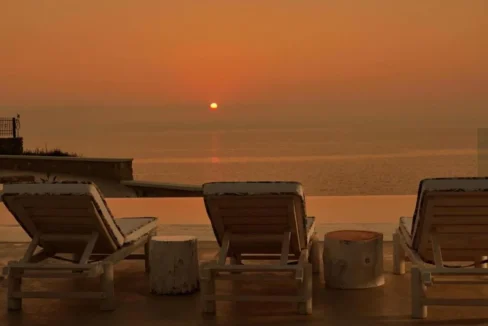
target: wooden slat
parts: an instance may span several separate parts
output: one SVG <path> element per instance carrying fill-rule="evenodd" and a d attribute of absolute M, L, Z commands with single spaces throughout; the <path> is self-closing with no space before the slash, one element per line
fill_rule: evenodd
<path fill-rule="evenodd" d="M 78 225 L 74 223 L 70 224 L 58 224 L 60 225 L 52 224 L 41 224 L 35 223 L 37 230 L 42 232 L 49 233 L 72 234 L 85 233 L 89 233 L 93 231 L 98 229 L 89 225 Z"/>
<path fill-rule="evenodd" d="M 488 197 L 488 192 L 452 192 L 448 192 L 437 191 L 433 192 L 429 192 L 424 195 L 424 199 L 431 201 L 432 200 L 436 201 L 438 205 L 455 206 L 463 205 L 468 201 L 475 205 L 478 203 L 482 205 L 486 204 L 486 200 Z"/>
<path fill-rule="evenodd" d="M 50 208 L 38 207 L 28 207 L 24 210 L 33 218 L 37 218 L 50 217 L 60 216 L 74 218 L 81 218 L 92 217 L 95 213 L 93 209 L 89 207 L 77 208 L 64 208 L 54 207 Z"/>
<path fill-rule="evenodd" d="M 53 219 L 66 220 L 81 221 L 79 222 L 83 223 L 83 220 L 87 220 L 96 218 L 96 217 L 95 213 L 81 215 L 81 214 L 75 212 L 69 213 L 61 212 L 57 212 L 53 210 L 52 214 L 48 215 L 41 215 L 34 213 L 28 213 L 29 215 L 28 216 L 33 220 L 41 220 L 53 218 Z"/>
<path fill-rule="evenodd" d="M 445 233 L 449 234 L 456 235 L 460 233 L 479 233 L 488 234 L 488 223 L 486 224 L 473 224 L 469 225 L 463 224 L 451 224 L 447 225 L 439 224 L 435 224 L 434 227 L 438 233 Z"/>
<path fill-rule="evenodd" d="M 450 225 L 454 224 L 461 225 L 488 225 L 488 215 L 486 216 L 471 216 L 465 215 L 467 216 L 448 216 L 450 217 L 443 216 L 442 218 L 432 217 L 432 218 L 430 222 L 434 225 Z"/>
<path fill-rule="evenodd" d="M 488 248 L 488 235 L 486 234 L 460 233 L 458 234 L 442 233 L 438 235 L 438 242 L 441 246 L 442 249 L 466 248 L 481 249 Z M 429 243 L 431 243 L 429 239 Z"/>
<path fill-rule="evenodd" d="M 283 238 L 283 232 L 279 233 L 271 233 L 259 234 L 255 233 L 249 234 L 242 234 L 232 233 L 231 238 L 230 236 L 231 242 L 246 242 L 250 243 L 259 242 L 273 242 L 280 243 L 281 245 Z"/>
<path fill-rule="evenodd" d="M 422 300 L 421 301 L 425 304 L 429 305 L 450 306 L 488 306 L 488 299 L 456 299 L 434 298 L 427 298 Z"/>
<path fill-rule="evenodd" d="M 488 284 L 488 280 L 466 280 L 465 281 L 464 276 L 462 280 L 455 280 L 457 279 L 448 280 L 440 279 L 440 280 L 433 278 L 433 283 L 436 284 L 460 284 L 473 285 Z"/>
<path fill-rule="evenodd" d="M 277 273 L 269 274 L 271 273 L 263 274 L 264 273 L 256 274 L 243 273 L 241 274 L 217 274 L 215 277 L 216 280 L 241 280 L 249 282 L 267 282 L 265 283 L 274 282 L 283 282 L 283 279 L 289 278 L 290 279 L 295 279 L 295 275 L 287 272 L 288 273 Z"/>
<path fill-rule="evenodd" d="M 488 206 L 442 206 L 434 205 L 434 217 L 443 216 L 475 216 L 473 217 L 480 216 L 488 216 Z"/>
<path fill-rule="evenodd" d="M 268 265 L 248 264 L 246 265 L 213 265 L 209 267 L 212 271 L 221 272 L 230 272 L 234 271 L 249 272 L 295 272 L 299 269 L 304 268 L 298 265 L 278 265 L 280 264 Z"/>
<path fill-rule="evenodd" d="M 260 225 L 264 224 L 273 225 L 288 225 L 288 215 L 278 216 L 254 217 L 231 217 L 222 215 L 222 220 L 225 225 L 240 225 L 249 224 Z"/>
<path fill-rule="evenodd" d="M 483 256 L 488 254 L 486 249 L 474 249 L 470 248 L 468 249 L 458 248 L 456 249 L 442 249 L 442 254 L 444 262 L 447 264 L 454 265 L 448 262 L 474 262 L 475 258 Z M 431 249 L 423 249 L 419 251 L 422 257 L 426 259 L 433 260 L 433 255 Z"/>
<path fill-rule="evenodd" d="M 71 271 L 65 272 L 45 272 L 39 271 L 41 272 L 25 272 L 22 274 L 22 278 L 37 278 L 35 279 L 42 278 L 75 278 L 73 279 L 82 278 L 86 278 L 90 276 L 87 272 L 75 273 Z"/>
<path fill-rule="evenodd" d="M 252 260 L 275 260 L 279 259 L 281 255 L 279 254 L 264 254 L 258 255 L 260 254 L 248 255 L 244 254 L 242 255 L 241 256 L 241 261 L 245 261 L 247 260 L 251 261 Z M 290 254 L 288 255 L 289 259 L 293 259 L 295 256 L 294 254 Z"/>
<path fill-rule="evenodd" d="M 27 208 L 29 207 L 50 208 L 87 208 L 91 207 L 92 196 L 87 195 L 82 195 L 78 196 L 70 195 L 44 195 L 21 195 L 16 197 L 15 196 L 15 201 L 20 204 Z"/>
<path fill-rule="evenodd" d="M 307 299 L 300 296 L 283 296 L 261 295 L 263 296 L 251 295 L 206 295 L 202 297 L 206 300 L 226 301 L 255 302 L 303 302 Z"/>
<path fill-rule="evenodd" d="M 45 270 L 90 270 L 99 268 L 98 263 L 88 264 L 72 264 L 68 263 L 64 264 L 49 264 L 29 263 L 14 263 L 7 266 L 9 269 L 16 270 L 34 270 L 38 271 Z"/>
<path fill-rule="evenodd" d="M 59 218 L 35 219 L 31 219 L 32 223 L 36 226 L 37 229 L 52 229 L 57 230 L 57 227 L 63 228 L 70 228 L 74 230 L 78 228 L 81 229 L 97 229 L 99 224 L 95 217 L 84 219 L 79 218 L 75 219 L 67 218 L 64 219 L 60 217 Z M 55 231 L 49 233 L 51 234 L 57 232 Z M 62 231 L 57 231 L 58 232 Z"/>
<path fill-rule="evenodd" d="M 219 208 L 224 211 L 229 211 L 239 209 L 254 210 L 258 210 L 263 207 L 263 202 L 265 202 L 266 207 L 273 210 L 279 210 L 283 209 L 284 205 L 281 201 L 277 202 L 272 201 L 268 204 L 268 200 L 264 199 L 259 202 L 257 198 L 253 198 L 252 201 L 247 202 L 242 200 L 238 200 L 237 202 L 226 202 L 219 204 Z"/>
<path fill-rule="evenodd" d="M 59 233 L 68 234 L 89 233 L 98 230 L 96 227 L 87 225 L 78 225 L 73 223 L 71 224 L 61 224 L 57 225 L 51 224 L 41 224 L 35 223 L 37 230 L 42 232 L 49 233 Z"/>
<path fill-rule="evenodd" d="M 209 212 L 210 218 L 218 236 L 221 241 L 225 231 L 229 231 L 235 234 L 266 234 L 275 233 L 282 234 L 287 231 L 292 231 L 291 250 L 294 254 L 299 255 L 301 244 L 297 238 L 296 220 L 291 226 L 289 221 L 295 218 L 295 211 L 292 217 L 289 211 L 290 202 L 297 200 L 297 196 L 275 195 L 253 195 L 251 196 L 206 196 L 205 201 Z M 244 253 L 281 253 L 281 248 L 280 243 L 276 246 L 268 242 L 264 243 L 246 243 L 235 241 L 230 244 L 229 254 Z M 264 212 L 273 212 L 272 214 L 284 214 L 283 216 L 275 215 L 264 216 Z M 246 216 L 255 212 L 256 215 Z M 284 222 L 279 222 L 281 218 Z M 271 221 L 266 224 L 265 221 Z"/>
<path fill-rule="evenodd" d="M 66 232 L 71 233 L 75 232 L 80 233 L 90 233 L 89 229 L 90 230 L 97 230 L 98 226 L 97 221 L 93 219 L 85 221 L 73 221 L 67 220 L 61 221 L 54 219 L 49 219 L 48 221 L 44 220 L 36 220 L 32 222 L 36 227 L 37 230 L 42 230 L 46 233 L 59 233 Z"/>
<path fill-rule="evenodd" d="M 281 234 L 289 230 L 289 225 L 260 225 L 248 224 L 246 225 L 225 225 L 225 229 L 232 232 L 234 234 Z"/>
<path fill-rule="evenodd" d="M 428 259 L 432 259 L 431 234 L 436 233 L 439 245 L 442 251 L 443 259 L 447 261 L 454 257 L 465 257 L 472 260 L 477 256 L 483 256 L 488 254 L 488 238 L 486 234 L 481 231 L 488 230 L 488 193 L 477 193 L 438 193 L 430 194 L 424 198 L 423 205 L 423 210 L 424 214 L 423 219 L 422 233 L 418 239 L 420 240 L 419 249 L 421 256 Z"/>
<path fill-rule="evenodd" d="M 281 252 L 281 243 L 259 242 L 252 243 L 246 242 L 233 242 L 231 245 L 231 250 L 233 253 L 246 254 L 275 254 Z"/>
<path fill-rule="evenodd" d="M 62 223 L 64 224 L 69 223 L 73 223 L 79 225 L 89 225 L 97 222 L 97 217 L 93 215 L 81 217 L 76 217 L 63 215 L 43 216 L 42 217 L 38 216 L 34 216 L 30 215 L 30 217 L 34 222 L 39 223 L 48 223 L 57 224 Z"/>
<path fill-rule="evenodd" d="M 215 199 L 219 201 L 219 208 L 223 210 L 230 209 L 260 209 L 264 207 L 271 209 L 282 209 L 283 207 L 287 207 L 288 202 L 290 201 L 293 196 L 253 196 L 248 195 L 244 196 L 223 196 L 219 197 L 209 198 L 211 201 Z M 227 200 L 221 200 L 225 198 Z"/>
<path fill-rule="evenodd" d="M 13 292 L 12 295 L 13 298 L 56 298 L 77 299 L 101 299 L 105 297 L 105 294 L 102 292 Z"/>
<path fill-rule="evenodd" d="M 234 208 L 231 209 L 220 207 L 220 212 L 223 217 L 228 218 L 251 217 L 274 217 L 287 216 L 288 214 L 286 205 L 275 207 L 264 206 L 253 208 L 244 208 L 237 210 Z"/>
<path fill-rule="evenodd" d="M 41 230 L 45 233 L 59 233 L 66 232 L 70 233 L 75 232 L 83 234 L 84 233 L 90 234 L 91 232 L 88 230 L 97 230 L 99 227 L 99 223 L 96 217 L 84 218 L 73 218 L 63 217 L 59 217 L 50 217 L 31 219 L 32 223 L 36 226 L 37 230 Z"/>

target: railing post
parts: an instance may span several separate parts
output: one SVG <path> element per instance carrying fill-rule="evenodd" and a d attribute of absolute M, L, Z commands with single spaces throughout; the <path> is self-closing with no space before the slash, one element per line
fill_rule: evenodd
<path fill-rule="evenodd" d="M 13 138 L 16 138 L 17 137 L 17 133 L 16 118 L 14 118 L 16 117 L 12 118 L 12 134 Z"/>

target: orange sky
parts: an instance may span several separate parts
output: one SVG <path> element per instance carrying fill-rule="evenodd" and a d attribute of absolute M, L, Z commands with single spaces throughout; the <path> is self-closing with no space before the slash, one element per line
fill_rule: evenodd
<path fill-rule="evenodd" d="M 0 110 L 21 110 L 27 108 L 119 108 L 122 113 L 138 107 L 165 107 L 164 116 L 185 117 L 199 116 L 209 103 L 215 101 L 233 118 L 279 111 L 286 116 L 331 116 L 353 113 L 359 115 L 380 113 L 401 114 L 427 112 L 431 115 L 440 110 L 454 117 L 464 111 L 470 114 L 482 114 L 488 106 L 488 2 L 484 0 L 433 0 L 429 1 L 349 0 L 279 0 L 189 0 L 169 1 L 149 0 L 139 1 L 117 0 L 89 1 L 61 0 L 2 0 L 0 4 Z"/>

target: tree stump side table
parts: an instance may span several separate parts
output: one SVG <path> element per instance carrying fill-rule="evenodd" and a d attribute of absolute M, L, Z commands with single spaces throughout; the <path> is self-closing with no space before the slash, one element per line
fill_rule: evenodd
<path fill-rule="evenodd" d="M 195 292 L 199 290 L 199 268 L 198 257 L 197 238 L 192 236 L 156 236 L 151 239 L 150 260 L 150 289 L 151 293 L 156 294 L 172 295 L 179 294 L 187 294 Z"/>
<path fill-rule="evenodd" d="M 383 234 L 375 232 L 352 230 L 343 230 L 326 233 L 324 237 L 324 250 L 323 254 L 324 270 L 324 277 L 326 286 L 331 288 L 348 289 L 358 289 L 376 287 L 384 284 L 383 265 Z"/>

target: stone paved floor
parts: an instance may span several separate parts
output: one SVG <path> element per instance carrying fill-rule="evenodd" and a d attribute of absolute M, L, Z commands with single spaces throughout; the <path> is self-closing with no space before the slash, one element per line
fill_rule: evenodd
<path fill-rule="evenodd" d="M 429 307 L 429 317 L 425 320 L 411 320 L 410 315 L 410 278 L 408 273 L 402 277 L 391 274 L 391 243 L 385 243 L 385 266 L 386 286 L 363 290 L 337 290 L 325 289 L 322 276 L 314 277 L 313 316 L 302 316 L 295 314 L 295 309 L 291 304 L 251 303 L 217 303 L 217 316 L 205 316 L 200 313 L 199 295 L 173 296 L 155 296 L 148 293 L 148 278 L 144 272 L 143 262 L 127 261 L 117 265 L 115 271 L 116 282 L 117 310 L 113 312 L 100 312 L 97 301 L 85 300 L 52 300 L 24 299 L 23 312 L 6 312 L 6 281 L 2 282 L 0 289 L 0 325 L 65 325 L 78 326 L 115 325 L 119 326 L 174 325 L 349 325 L 415 325 L 419 324 L 438 325 L 488 325 L 488 309 L 480 307 Z M 39 290 L 47 288 L 61 290 L 85 288 L 96 288 L 98 279 L 89 280 L 58 280 L 52 281 L 28 280 L 24 282 L 26 287 Z M 433 295 L 459 297 L 483 297 L 488 295 L 488 286 L 456 286 L 446 285 L 438 289 L 432 288 Z M 26 244 L 0 244 L 0 262 L 4 263 L 9 260 L 19 258 L 25 248 Z M 232 291 L 244 286 L 247 290 L 272 291 L 263 285 L 235 283 L 227 283 L 218 284 L 218 289 L 225 291 Z M 200 259 L 205 260 L 213 255 L 217 249 L 208 247 L 200 250 Z M 272 289 L 282 291 L 285 287 L 279 286 Z"/>

